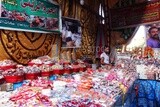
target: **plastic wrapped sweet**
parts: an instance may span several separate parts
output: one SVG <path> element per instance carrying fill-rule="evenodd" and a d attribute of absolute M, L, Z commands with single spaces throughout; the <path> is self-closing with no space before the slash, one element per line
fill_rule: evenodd
<path fill-rule="evenodd" d="M 36 58 L 42 61 L 42 62 L 47 61 L 51 59 L 48 55 L 43 56 Z"/>
<path fill-rule="evenodd" d="M 35 65 L 39 66 L 42 65 L 43 62 L 39 59 L 34 59 L 32 60 L 27 64 L 31 66 Z"/>
<path fill-rule="evenodd" d="M 25 85 L 33 87 L 38 87 L 45 88 L 49 88 L 53 87 L 53 82 L 49 80 L 44 79 L 40 77 L 38 79 L 34 80 L 31 81 L 25 84 Z"/>
<path fill-rule="evenodd" d="M 16 67 L 16 63 L 14 61 L 10 60 L 2 60 L 4 61 L 0 61 L 0 69 L 3 70 L 14 69 Z"/>
<path fill-rule="evenodd" d="M 25 79 L 28 80 L 32 80 L 37 79 L 40 75 L 41 70 L 40 69 L 38 66 L 34 65 L 32 66 L 25 66 L 22 68 L 21 68 L 25 74 Z"/>
<path fill-rule="evenodd" d="M 16 65 L 16 63 L 14 61 L 10 60 L 2 60 L 4 61 L 0 61 L 0 66 L 5 66 Z"/>
<path fill-rule="evenodd" d="M 7 69 L 9 70 L 5 70 L 5 71 L 1 73 L 5 76 L 19 76 L 24 74 L 24 72 L 20 70 L 15 71 L 17 70 L 15 69 Z"/>
<path fill-rule="evenodd" d="M 24 80 L 24 72 L 22 71 L 17 71 L 14 69 L 10 69 L 8 70 L 7 70 L 2 73 L 4 76 L 6 82 L 9 83 L 13 83 L 20 82 Z"/>
<path fill-rule="evenodd" d="M 44 72 L 50 72 L 51 71 L 51 67 L 48 65 L 46 65 L 44 64 L 40 66 L 41 71 Z"/>
<path fill-rule="evenodd" d="M 40 66 L 41 72 L 41 76 L 48 77 L 51 75 L 52 75 L 51 65 L 50 67 L 50 65 L 46 65 L 44 64 Z"/>
<path fill-rule="evenodd" d="M 32 73 L 40 73 L 41 71 L 41 70 L 38 66 L 34 65 L 35 66 L 29 66 L 23 67 L 23 71 L 27 74 Z"/>
<path fill-rule="evenodd" d="M 42 89 L 39 87 L 35 88 L 35 87 L 24 86 L 20 88 L 19 87 L 18 91 L 13 94 L 10 98 L 11 101 L 15 102 L 18 106 L 19 107 L 19 106 L 22 107 L 27 107 L 31 106 L 38 107 L 42 106 L 47 107 L 52 107 L 53 105 L 51 101 L 50 102 L 49 97 L 42 94 L 41 94 L 40 90 Z"/>
<path fill-rule="evenodd" d="M 78 100 L 72 100 L 64 102 L 60 104 L 57 104 L 57 107 L 104 107 L 102 105 L 94 103 L 95 102 L 92 102 L 88 99 L 82 99 Z"/>
<path fill-rule="evenodd" d="M 56 65 L 51 66 L 52 71 L 53 70 L 57 70 L 58 68 L 58 70 L 63 69 L 63 65 L 61 65 L 58 63 L 54 64 Z"/>

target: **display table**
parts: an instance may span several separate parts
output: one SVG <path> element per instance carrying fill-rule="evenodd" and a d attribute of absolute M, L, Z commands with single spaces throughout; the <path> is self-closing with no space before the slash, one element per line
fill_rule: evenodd
<path fill-rule="evenodd" d="M 83 107 L 90 107 L 90 105 L 94 105 L 94 107 L 112 107 L 112 105 L 116 104 L 121 105 L 123 104 L 125 100 L 124 101 L 123 93 L 127 93 L 128 87 L 132 86 L 132 85 L 135 80 L 135 76 L 133 79 L 133 72 L 128 72 L 125 73 L 126 77 L 122 76 L 122 74 L 120 73 L 116 73 L 116 71 L 99 72 L 97 71 L 91 73 L 85 72 L 73 74 L 68 74 L 61 76 L 55 80 L 51 81 L 50 81 L 46 79 L 31 80 L 30 82 L 25 82 L 24 81 L 25 85 L 12 92 L 5 92 L 1 94 L 0 95 L 1 96 L 3 100 L 1 101 L 0 102 L 2 107 L 6 107 L 11 105 L 17 107 L 20 105 L 24 105 L 21 107 L 27 107 L 34 104 L 41 105 L 43 104 L 47 104 L 51 105 L 46 107 L 48 107 L 57 106 L 55 107 L 60 107 L 64 105 L 64 107 L 68 107 L 68 105 L 74 104 L 76 103 L 80 105 L 86 105 Z M 46 98 L 45 103 L 43 100 L 44 96 Z M 49 86 L 53 87 L 52 89 L 48 87 Z M 116 103 L 115 104 L 116 101 L 120 101 Z M 4 95 L 8 95 L 7 97 Z"/>
<path fill-rule="evenodd" d="M 116 102 L 113 107 L 121 107 L 123 105 L 125 107 L 160 107 L 160 81 L 144 79 L 139 79 L 134 82 L 134 83 L 130 88 L 130 90 L 126 93 L 125 98 L 125 100 L 123 104 L 122 101 L 123 103 L 122 98 L 121 96 Z"/>

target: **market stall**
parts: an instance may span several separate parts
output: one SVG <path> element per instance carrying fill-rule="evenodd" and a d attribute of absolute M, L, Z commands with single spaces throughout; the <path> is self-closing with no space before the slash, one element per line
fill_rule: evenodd
<path fill-rule="evenodd" d="M 106 66 L 106 67 L 93 70 L 92 68 L 87 68 L 87 64 L 80 60 L 75 64 L 68 63 L 64 62 L 55 62 L 50 58 L 46 56 L 35 59 L 28 63 L 28 66 L 17 65 L 11 68 L 4 69 L 8 63 L 10 67 L 16 63 L 9 61 L 3 61 L 1 66 L 2 74 L 2 78 L 4 78 L 4 82 L 1 85 L 1 89 L 3 88 L 0 93 L 2 98 L 0 105 L 4 107 L 10 106 L 14 106 L 19 107 L 17 106 L 25 107 L 32 106 L 37 107 L 35 106 L 51 107 L 55 106 L 59 107 L 64 106 L 64 107 L 73 106 L 83 106 L 88 107 L 92 106 L 99 107 L 111 107 L 114 105 L 124 105 L 127 98 L 127 93 L 135 80 L 137 79 L 136 70 L 134 66 L 132 61 L 123 59 L 118 62 L 117 66 Z M 32 74 L 29 78 L 25 75 Z M 123 66 L 123 64 L 127 64 L 129 66 Z M 44 76 L 44 72 L 48 73 Z M 10 75 L 10 79 L 6 78 Z M 36 78 L 33 77 L 37 76 Z"/>

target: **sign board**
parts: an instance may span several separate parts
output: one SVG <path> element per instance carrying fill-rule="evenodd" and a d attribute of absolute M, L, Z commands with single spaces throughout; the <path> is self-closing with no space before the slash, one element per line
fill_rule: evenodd
<path fill-rule="evenodd" d="M 156 1 L 158 2 L 150 2 L 147 4 L 148 3 L 139 4 L 132 6 L 124 7 L 126 8 L 111 9 L 111 20 L 112 28 L 115 29 L 123 28 L 132 26 L 136 26 L 140 24 L 153 23 L 151 22 L 159 21 L 160 19 L 160 1 Z"/>
<path fill-rule="evenodd" d="M 47 0 L 1 0 L 0 5 L 0 11 L 1 15 L 0 16 L 0 29 L 5 29 L 22 31 L 39 32 L 60 32 L 60 10 L 58 5 L 52 3 Z"/>

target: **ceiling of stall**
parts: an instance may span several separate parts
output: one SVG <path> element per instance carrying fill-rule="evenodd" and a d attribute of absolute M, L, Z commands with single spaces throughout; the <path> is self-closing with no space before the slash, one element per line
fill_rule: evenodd
<path fill-rule="evenodd" d="M 109 8 L 111 8 L 119 1 L 121 0 L 105 0 L 108 1 Z"/>

